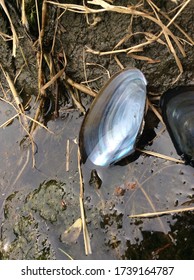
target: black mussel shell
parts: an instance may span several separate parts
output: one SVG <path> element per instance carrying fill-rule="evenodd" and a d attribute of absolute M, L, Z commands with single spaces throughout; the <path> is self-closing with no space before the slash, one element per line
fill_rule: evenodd
<path fill-rule="evenodd" d="M 194 166 L 194 85 L 187 86 L 180 86 L 173 89 L 170 89 L 162 95 L 161 99 L 160 104 L 162 111 L 162 116 L 165 123 L 170 136 L 178 154 L 184 159 L 187 164 Z"/>

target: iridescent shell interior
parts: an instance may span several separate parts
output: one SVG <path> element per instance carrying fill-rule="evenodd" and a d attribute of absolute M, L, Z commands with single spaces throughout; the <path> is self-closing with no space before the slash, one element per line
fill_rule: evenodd
<path fill-rule="evenodd" d="M 189 86 L 180 86 L 169 90 L 162 95 L 161 100 L 161 106 L 163 119 L 165 123 L 170 136 L 178 154 L 184 158 L 186 162 L 194 166 L 194 84 Z"/>
<path fill-rule="evenodd" d="M 130 68 L 121 71 L 113 76 L 102 89 L 92 104 L 84 119 L 80 132 L 80 137 L 79 141 L 82 161 L 85 163 L 88 160 L 98 166 L 109 166 L 119 161 L 123 158 L 133 153 L 135 149 L 137 138 L 141 131 L 144 116 L 146 100 L 146 87 L 147 83 L 145 78 L 141 71 L 135 68 Z"/>

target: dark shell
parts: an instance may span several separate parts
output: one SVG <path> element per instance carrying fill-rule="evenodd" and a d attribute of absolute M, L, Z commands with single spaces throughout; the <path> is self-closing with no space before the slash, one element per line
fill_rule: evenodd
<path fill-rule="evenodd" d="M 186 163 L 190 164 L 194 167 L 194 85 L 189 86 L 180 86 L 169 90 L 162 95 L 161 100 L 161 106 L 163 119 L 165 123 L 170 136 L 178 154 L 186 161 Z"/>
<path fill-rule="evenodd" d="M 132 154 L 134 151 L 137 138 L 140 133 L 144 116 L 146 97 L 146 85 L 147 83 L 145 78 L 141 71 L 135 68 L 129 68 L 131 69 L 126 69 L 114 75 L 102 89 L 92 104 L 84 119 L 80 133 L 80 142 L 79 140 L 81 156 L 83 163 L 87 160 L 98 166 L 108 166 L 117 162 L 128 155 Z"/>

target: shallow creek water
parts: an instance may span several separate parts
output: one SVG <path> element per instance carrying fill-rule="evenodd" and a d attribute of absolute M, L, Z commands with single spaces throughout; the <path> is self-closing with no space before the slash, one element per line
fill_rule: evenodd
<path fill-rule="evenodd" d="M 0 149 L 1 160 L 0 165 L 0 186 L 1 228 L 0 255 L 2 259 L 67 259 L 66 253 L 75 259 L 175 259 L 193 258 L 194 245 L 191 237 L 194 233 L 194 219 L 191 211 L 186 212 L 162 215 L 145 218 L 130 218 L 131 215 L 184 208 L 193 206 L 194 188 L 194 171 L 192 167 L 141 154 L 135 161 L 121 165 L 116 165 L 106 169 L 97 170 L 100 181 L 100 185 L 90 179 L 93 168 L 81 164 L 84 187 L 84 204 L 87 224 L 91 242 L 92 254 L 85 256 L 83 236 L 81 229 L 77 229 L 76 237 L 69 236 L 65 241 L 62 237 L 63 233 L 72 226 L 74 222 L 80 218 L 79 192 L 80 188 L 77 154 L 78 149 L 77 140 L 80 127 L 83 117 L 75 111 L 61 116 L 57 120 L 48 122 L 48 129 L 54 133 L 47 132 L 44 128 L 38 128 L 33 136 L 36 144 L 35 161 L 35 167 L 32 167 L 32 156 L 31 145 L 26 141 L 22 141 L 25 136 L 17 119 L 0 131 L 1 144 Z M 167 132 L 158 133 L 163 129 L 160 123 L 155 130 L 158 136 L 151 145 L 144 148 L 178 158 Z M 0 102 L 1 123 L 3 123 L 14 114 L 9 104 Z"/>

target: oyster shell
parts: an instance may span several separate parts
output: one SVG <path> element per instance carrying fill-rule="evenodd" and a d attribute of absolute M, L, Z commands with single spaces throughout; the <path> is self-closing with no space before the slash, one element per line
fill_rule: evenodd
<path fill-rule="evenodd" d="M 128 68 L 114 75 L 102 89 L 94 100 L 84 119 L 80 132 L 80 137 L 79 142 L 82 161 L 85 163 L 87 159 L 95 165 L 104 167 L 115 163 L 134 152 L 137 139 L 142 130 L 146 100 L 146 88 L 147 82 L 142 72 L 135 68 Z"/>

